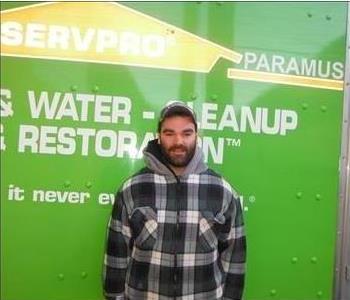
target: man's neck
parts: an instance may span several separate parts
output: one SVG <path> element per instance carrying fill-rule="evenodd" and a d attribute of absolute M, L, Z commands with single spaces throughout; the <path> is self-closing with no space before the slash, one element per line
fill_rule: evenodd
<path fill-rule="evenodd" d="M 170 165 L 169 165 L 171 169 L 175 174 L 177 176 L 181 176 L 185 170 L 186 167 L 178 167 Z"/>

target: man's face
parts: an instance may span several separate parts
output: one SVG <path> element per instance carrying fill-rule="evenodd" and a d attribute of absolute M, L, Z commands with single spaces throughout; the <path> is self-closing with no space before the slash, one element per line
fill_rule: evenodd
<path fill-rule="evenodd" d="M 159 139 L 161 148 L 163 154 L 172 166 L 177 167 L 185 167 L 189 163 L 193 156 L 195 151 L 197 139 L 197 135 L 195 130 L 195 126 L 192 121 L 190 117 L 182 116 L 175 116 L 167 118 L 163 121 L 159 135 Z"/>

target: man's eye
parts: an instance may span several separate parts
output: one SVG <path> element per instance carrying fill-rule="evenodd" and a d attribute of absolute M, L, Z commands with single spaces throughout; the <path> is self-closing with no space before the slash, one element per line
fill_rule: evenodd
<path fill-rule="evenodd" d="M 193 133 L 191 132 L 186 132 L 184 135 L 187 137 L 192 136 Z"/>

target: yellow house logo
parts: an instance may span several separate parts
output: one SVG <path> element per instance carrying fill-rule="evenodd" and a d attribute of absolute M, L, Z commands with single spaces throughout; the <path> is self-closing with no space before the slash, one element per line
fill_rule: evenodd
<path fill-rule="evenodd" d="M 117 3 L 107 2 L 62 2 L 58 3 L 45 3 L 1 11 L 1 55 L 23 57 L 102 63 L 188 71 L 208 73 L 219 59 L 223 58 L 238 64 L 242 59 L 243 55 L 214 43 L 175 26 L 166 23 Z M 227 77 L 232 79 L 249 80 L 339 90 L 343 90 L 343 81 L 313 77 L 244 70 L 230 67 L 227 71 Z"/>
<path fill-rule="evenodd" d="M 1 12 L 1 55 L 19 56 L 103 63 L 181 70 L 200 72 L 209 72 L 218 59 L 222 57 L 237 63 L 241 60 L 242 55 L 178 28 L 136 11 L 117 3 L 105 2 L 92 2 L 88 3 L 70 2 L 46 3 Z"/>

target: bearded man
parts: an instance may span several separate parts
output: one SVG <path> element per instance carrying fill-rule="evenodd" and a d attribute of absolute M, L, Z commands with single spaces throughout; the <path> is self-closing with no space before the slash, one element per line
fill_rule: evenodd
<path fill-rule="evenodd" d="M 103 285 L 105 299 L 113 300 L 238 300 L 242 298 L 244 283 L 246 252 L 246 241 L 241 208 L 238 195 L 227 181 L 204 164 L 202 149 L 197 144 L 197 125 L 196 116 L 192 109 L 181 102 L 174 102 L 162 109 L 158 125 L 158 138 L 149 142 L 143 153 L 146 166 L 123 183 L 116 195 L 111 217 L 108 226 L 106 250 L 104 262 Z"/>

